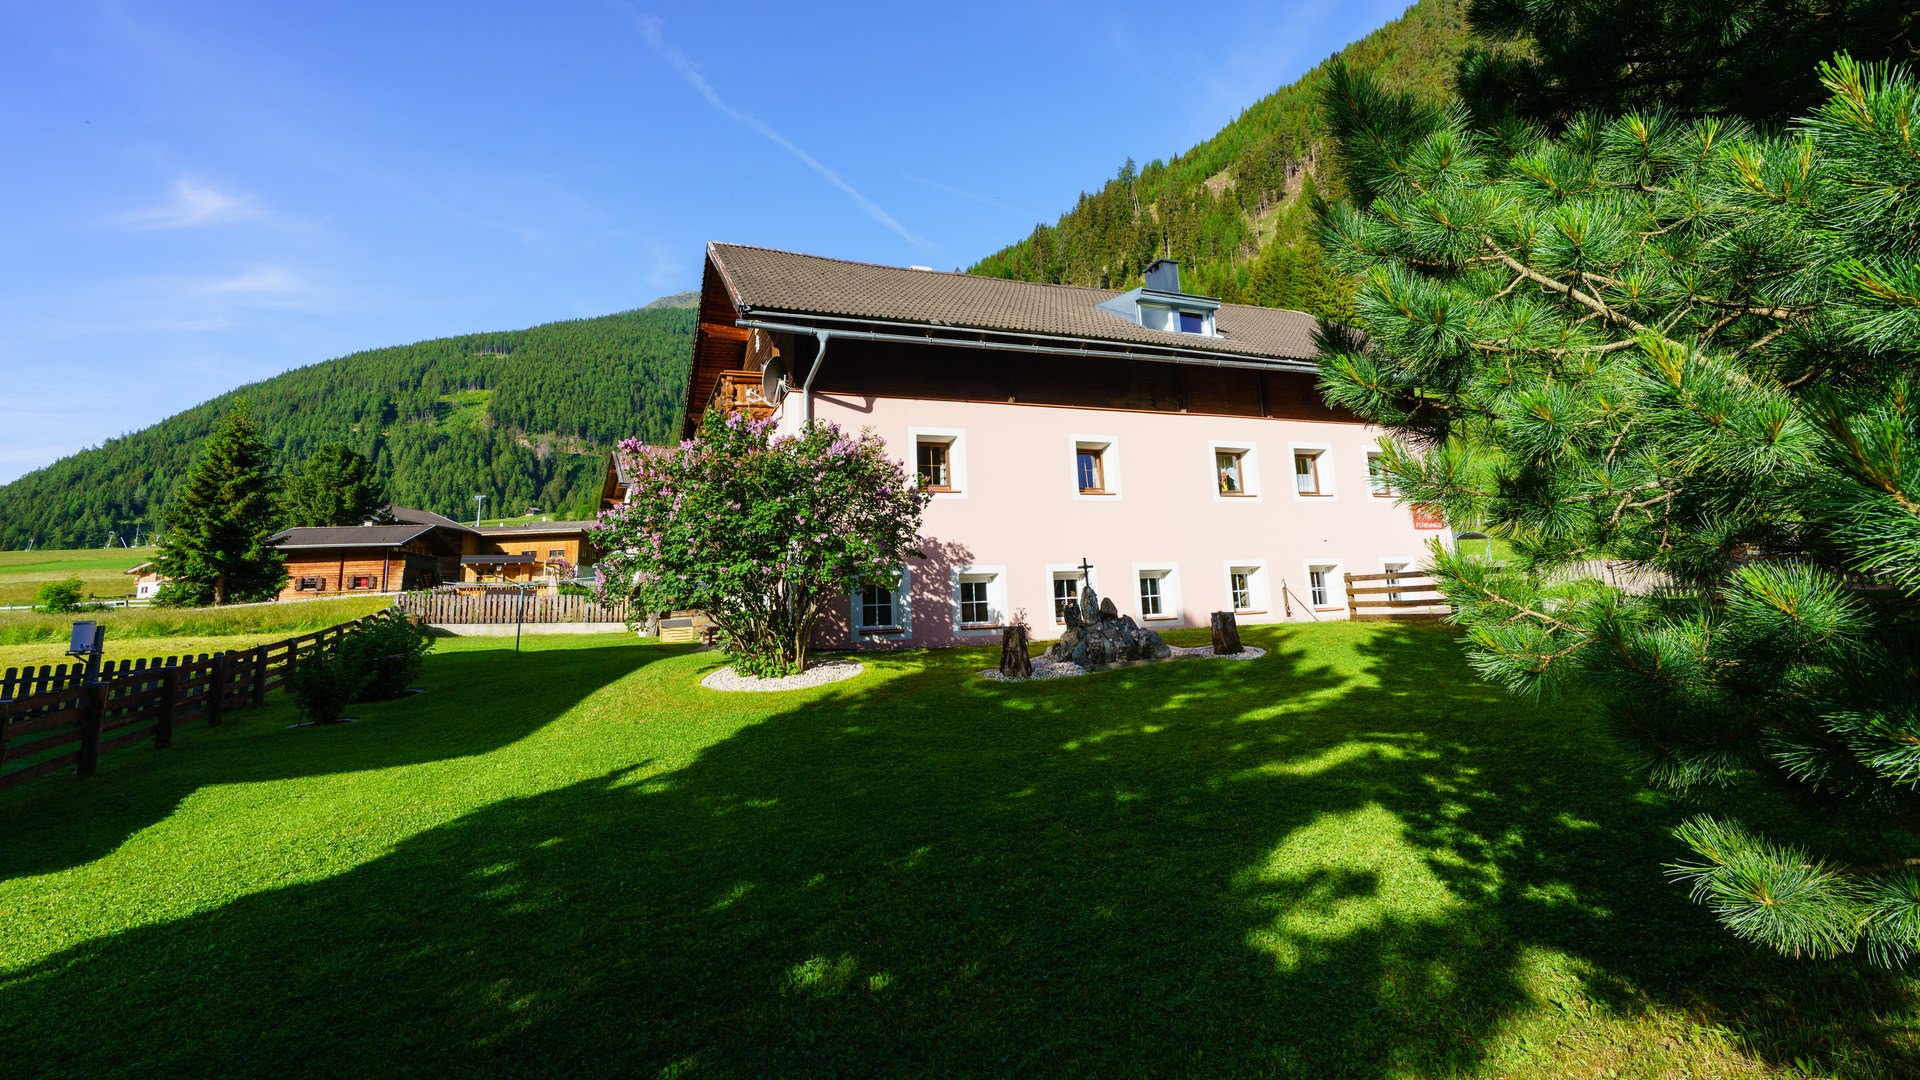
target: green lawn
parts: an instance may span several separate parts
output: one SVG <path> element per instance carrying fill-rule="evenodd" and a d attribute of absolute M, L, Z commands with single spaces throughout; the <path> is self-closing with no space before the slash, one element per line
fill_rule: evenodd
<path fill-rule="evenodd" d="M 81 579 L 86 593 L 103 598 L 130 596 L 134 590 L 134 580 L 123 571 L 152 558 L 155 549 L 151 547 L 134 548 L 16 551 L 0 551 L 0 605 L 32 604 L 38 590 L 47 582 L 76 577 Z"/>
<path fill-rule="evenodd" d="M 1473 680 L 1445 631 L 1385 624 L 1247 630 L 1271 655 L 1257 662 L 1194 661 L 1014 687 L 973 679 L 988 650 L 897 654 L 849 682 L 792 694 L 715 694 L 695 684 L 719 657 L 622 638 L 533 637 L 520 657 L 501 639 L 444 640 L 416 698 L 356 708 L 358 724 L 290 732 L 285 703 L 231 714 L 228 727 L 183 731 L 171 751 L 129 750 L 87 783 L 60 778 L 0 798 L 0 1075 L 1060 1075 L 1541 1076 L 1910 1075 L 1920 1069 L 1920 984 L 1865 967 L 1780 960 L 1729 941 L 1659 871 L 1681 852 L 1666 830 L 1690 809 L 1642 790 L 1577 710 L 1520 704 Z"/>

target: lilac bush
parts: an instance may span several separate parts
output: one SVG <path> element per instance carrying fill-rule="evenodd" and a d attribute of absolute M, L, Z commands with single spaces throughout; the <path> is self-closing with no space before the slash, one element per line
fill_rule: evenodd
<path fill-rule="evenodd" d="M 886 452 L 884 442 L 869 430 L 852 436 L 831 423 L 814 422 L 801 435 L 776 436 L 773 422 L 713 411 L 704 416 L 697 436 L 673 448 L 647 447 L 632 439 L 619 444 L 634 479 L 632 499 L 600 514 L 594 542 L 607 554 L 600 588 L 603 599 L 631 599 L 639 611 L 699 610 L 713 619 L 739 671 L 764 678 L 804 672 L 813 627 L 826 606 L 868 585 L 892 585 L 907 557 L 917 555 L 921 513 L 929 497 Z"/>

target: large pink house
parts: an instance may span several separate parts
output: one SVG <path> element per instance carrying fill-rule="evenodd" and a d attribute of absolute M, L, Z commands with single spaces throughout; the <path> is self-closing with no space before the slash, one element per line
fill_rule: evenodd
<path fill-rule="evenodd" d="M 997 641 L 1001 624 L 1023 610 L 1037 638 L 1056 636 L 1061 604 L 1087 575 L 1095 588 L 1152 629 L 1205 625 L 1213 611 L 1235 611 L 1242 624 L 1346 618 L 1343 576 L 1415 568 L 1441 524 L 1398 504 L 1372 461 L 1379 432 L 1325 405 L 1314 387 L 1315 319 L 1302 313 L 1229 304 L 1180 291 L 1177 264 L 1163 260 L 1148 270 L 1145 287 L 1121 292 L 856 263 L 745 246 L 710 244 L 707 252 L 688 402 L 689 431 L 708 407 L 772 416 L 788 430 L 815 418 L 877 431 L 934 494 L 924 516 L 924 558 L 910 562 L 896 587 L 849 597 L 820 628 L 821 646 L 902 647 Z"/>

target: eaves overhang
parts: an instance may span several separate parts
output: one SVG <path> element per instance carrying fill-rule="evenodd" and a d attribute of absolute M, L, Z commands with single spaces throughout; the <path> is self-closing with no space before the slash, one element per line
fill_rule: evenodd
<path fill-rule="evenodd" d="M 734 324 L 739 328 L 789 332 L 826 333 L 829 337 L 1084 357 L 1133 360 L 1252 370 L 1317 374 L 1317 363 L 1307 358 L 1259 357 L 1240 352 L 1207 349 L 1182 342 L 1169 342 L 1165 345 L 985 328 L 935 322 L 900 321 L 744 306 Z"/>

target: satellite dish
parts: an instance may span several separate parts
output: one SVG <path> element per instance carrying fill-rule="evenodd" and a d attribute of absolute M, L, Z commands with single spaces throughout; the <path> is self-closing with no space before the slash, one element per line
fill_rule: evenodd
<path fill-rule="evenodd" d="M 762 381 L 761 394 L 764 400 L 771 405 L 778 405 L 784 396 L 788 386 L 787 377 L 787 367 L 783 358 L 774 355 L 766 364 L 762 371 Z"/>

